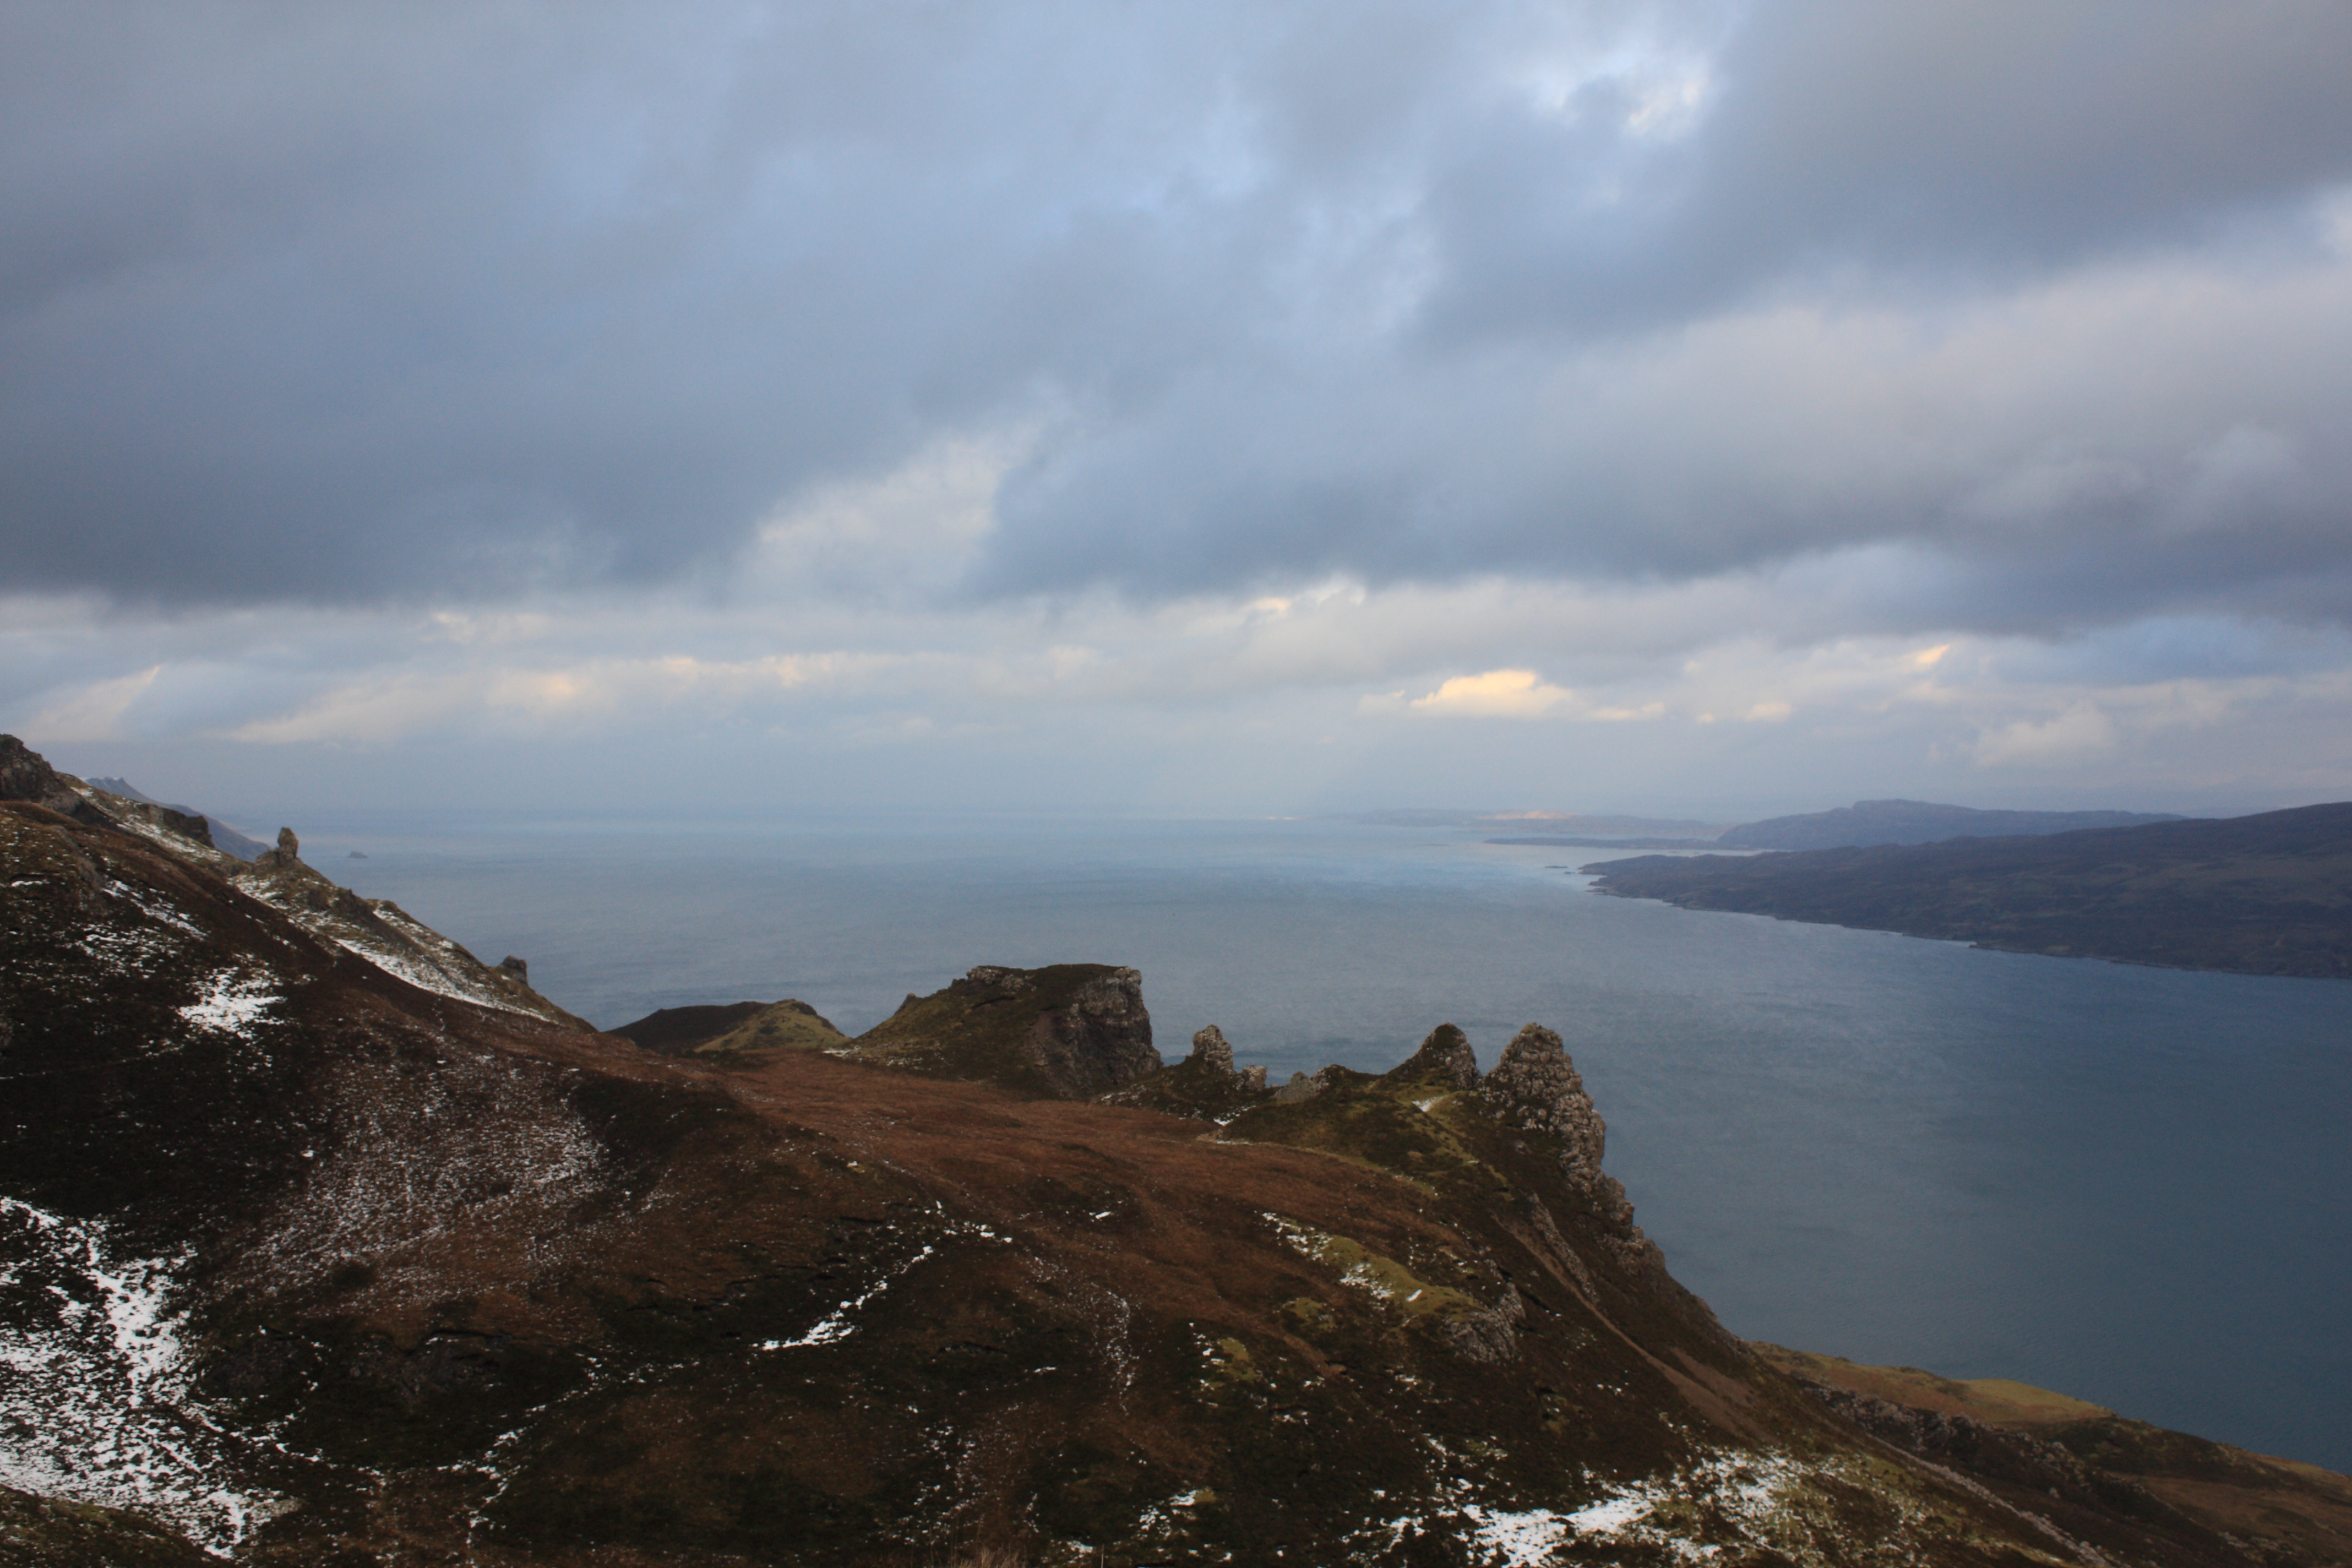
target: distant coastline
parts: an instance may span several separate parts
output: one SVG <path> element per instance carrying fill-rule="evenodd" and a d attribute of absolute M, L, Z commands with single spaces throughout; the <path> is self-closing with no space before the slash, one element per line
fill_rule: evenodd
<path fill-rule="evenodd" d="M 1533 836 L 1489 838 L 1484 841 L 1491 845 L 1658 850 L 1712 850 L 1717 847 L 1715 839 L 1664 837 L 1619 838 L 1575 836 Z"/>
<path fill-rule="evenodd" d="M 1645 856 L 1584 866 L 1601 893 L 1675 905 L 1966 942 L 1984 948 L 2187 969 L 2326 978 L 2352 978 L 2352 804 L 2335 804 L 2219 820 L 2179 820 L 2046 835 L 1727 856 Z"/>

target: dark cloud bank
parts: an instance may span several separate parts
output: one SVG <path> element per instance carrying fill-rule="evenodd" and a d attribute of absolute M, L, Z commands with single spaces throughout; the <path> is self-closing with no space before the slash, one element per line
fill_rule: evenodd
<path fill-rule="evenodd" d="M 1340 572 L 1376 580 L 1516 572 L 1672 578 L 1893 540 L 1916 544 L 1958 586 L 1919 618 L 2062 625 L 2177 606 L 2335 618 L 2347 600 L 2347 376 L 2326 347 L 2282 361 L 2254 326 L 2198 330 L 2201 278 L 2269 297 L 2306 274 L 2339 339 L 2347 300 L 2325 205 L 2352 173 L 2352 9 L 2330 0 L 1705 5 L 434 5 L 348 7 L 18 4 L 0 23 L 0 587 L 178 602 L 351 601 L 662 578 L 724 559 L 782 500 L 824 480 L 887 470 L 942 434 L 1013 426 L 1036 432 L 973 590 L 1011 595 L 1106 582 L 1144 595 Z M 1873 311 L 1925 343 L 1986 306 L 2100 271 L 2180 294 L 2181 331 L 2071 404 L 2029 321 L 1927 395 L 1920 426 L 1855 417 L 1838 343 Z M 2098 341 L 2096 289 L 2040 309 Z"/>

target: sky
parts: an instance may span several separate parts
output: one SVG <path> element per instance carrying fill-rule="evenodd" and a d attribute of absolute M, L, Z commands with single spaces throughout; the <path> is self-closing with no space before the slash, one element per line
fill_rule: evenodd
<path fill-rule="evenodd" d="M 226 814 L 459 805 L 549 814 L 950 810 L 1233 816 L 1438 805 L 1750 818 L 1894 795 L 1982 805 L 2247 811 L 2352 795 L 2352 9 L 2337 0 L 1352 0 L 410 2 L 403 5 L 0 0 L 0 721 L 58 763 Z"/>

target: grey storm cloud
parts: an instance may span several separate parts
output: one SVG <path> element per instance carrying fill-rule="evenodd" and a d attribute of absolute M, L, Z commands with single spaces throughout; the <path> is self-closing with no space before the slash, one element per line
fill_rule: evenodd
<path fill-rule="evenodd" d="M 2062 622 L 2089 603 L 2323 615 L 2342 603 L 2352 485 L 2334 432 L 2352 387 L 2327 336 L 2272 343 L 2262 321 L 2158 346 L 2188 394 L 2050 434 L 2069 389 L 2011 395 L 1997 359 L 1948 397 L 1965 439 L 1874 426 L 1873 393 L 1837 384 L 1838 356 L 1710 324 L 1811 300 L 1834 351 L 1843 312 L 1883 310 L 1923 334 L 1972 302 L 2187 253 L 2290 270 L 2325 247 L 2315 205 L 2352 177 L 2352 10 L 2332 0 L 1674 4 L 15 4 L 0 20 L 0 587 L 175 602 L 351 602 L 661 580 L 725 562 L 777 506 L 824 481 L 887 471 L 941 436 L 1016 425 L 1043 432 L 1006 480 L 971 592 L 1015 595 L 1108 584 L 1144 596 L 1322 574 L 1427 580 L 1496 572 L 1694 576 L 1895 539 L 1927 545 L 1983 589 L 1962 616 Z"/>

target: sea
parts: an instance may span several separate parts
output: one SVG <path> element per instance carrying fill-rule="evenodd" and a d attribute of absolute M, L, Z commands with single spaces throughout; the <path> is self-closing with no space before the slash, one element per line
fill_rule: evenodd
<path fill-rule="evenodd" d="M 1343 822 L 833 818 L 803 822 L 410 822 L 305 830 L 304 858 L 365 895 L 389 899 L 490 962 L 520 954 L 542 994 L 605 1027 L 667 1005 L 798 997 L 854 1035 L 978 963 L 1115 963 L 1139 969 L 1160 1051 L 1171 1060 L 1211 1022 L 1277 1079 L 1331 1062 L 1378 1071 L 1403 1058 L 1441 1021 L 1463 1026 L 1486 1066 L 1528 1021 L 1560 1031 L 1608 1125 L 1607 1160 L 1675 1272 L 1739 1336 L 1959 1378 L 2010 1377 L 2091 1400 L 2127 1416 L 2352 1472 L 2352 984 L 2178 971 L 1980 951 L 1958 944 L 1604 897 L 1580 870 L 1609 851 L 1486 843 L 1475 834 Z"/>

